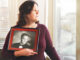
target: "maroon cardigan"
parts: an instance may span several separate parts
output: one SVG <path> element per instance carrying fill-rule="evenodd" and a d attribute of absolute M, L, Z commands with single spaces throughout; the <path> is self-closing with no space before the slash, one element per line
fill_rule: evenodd
<path fill-rule="evenodd" d="M 29 57 L 24 56 L 18 57 L 14 56 L 14 51 L 9 51 L 7 50 L 8 46 L 9 39 L 10 31 L 8 34 L 6 38 L 6 40 L 4 46 L 2 50 L 2 57 L 5 58 L 6 58 L 6 60 L 10 59 L 11 60 L 45 60 L 44 53 L 44 51 L 48 54 L 51 59 L 52 60 L 60 60 L 60 59 L 54 47 L 53 46 L 52 42 L 48 29 L 42 24 L 38 24 L 37 28 L 40 29 L 39 41 L 39 45 L 38 48 L 39 46 L 38 50 L 38 54 L 33 56 L 27 56 Z M 14 27 L 18 27 L 20 26 L 16 26 Z"/>

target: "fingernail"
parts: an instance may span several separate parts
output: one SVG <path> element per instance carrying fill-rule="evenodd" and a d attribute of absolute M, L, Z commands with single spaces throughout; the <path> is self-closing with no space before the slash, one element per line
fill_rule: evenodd
<path fill-rule="evenodd" d="M 37 51 L 36 54 L 38 54 Z"/>

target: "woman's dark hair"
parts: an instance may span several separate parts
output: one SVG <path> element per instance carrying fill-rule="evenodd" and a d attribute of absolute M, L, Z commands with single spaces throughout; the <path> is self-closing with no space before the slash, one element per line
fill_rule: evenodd
<path fill-rule="evenodd" d="M 17 25 L 20 26 L 24 26 L 24 25 L 28 23 L 25 21 L 25 15 L 30 14 L 30 13 L 32 10 L 34 6 L 34 4 L 38 5 L 35 1 L 29 0 L 30 1 L 25 1 L 19 8 L 19 12 Z"/>

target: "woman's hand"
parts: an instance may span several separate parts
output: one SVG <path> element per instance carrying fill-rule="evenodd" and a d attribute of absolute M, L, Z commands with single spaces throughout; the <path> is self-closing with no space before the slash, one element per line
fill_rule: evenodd
<path fill-rule="evenodd" d="M 34 50 L 28 49 L 22 49 L 24 50 L 15 51 L 14 54 L 16 56 L 29 56 L 34 55 L 39 53 L 32 51 Z"/>

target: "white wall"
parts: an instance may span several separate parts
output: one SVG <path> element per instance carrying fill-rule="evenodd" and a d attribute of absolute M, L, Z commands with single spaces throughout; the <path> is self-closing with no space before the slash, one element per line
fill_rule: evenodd
<path fill-rule="evenodd" d="M 75 21 L 77 21 L 76 25 L 77 23 L 77 27 L 76 34 L 77 32 L 76 37 L 77 35 L 76 39 L 77 47 L 76 46 L 77 56 L 77 60 L 80 60 L 80 0 L 77 0 L 77 20 Z"/>

